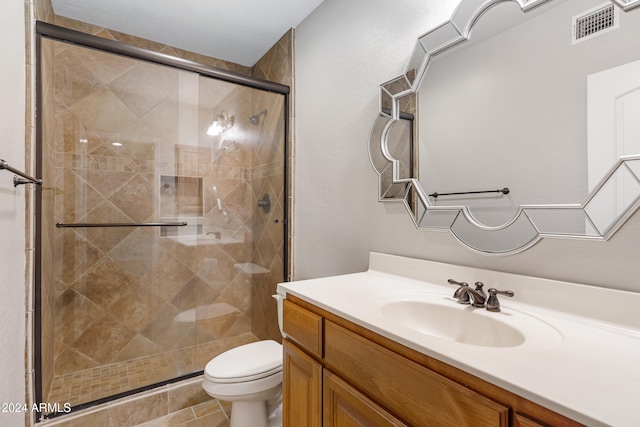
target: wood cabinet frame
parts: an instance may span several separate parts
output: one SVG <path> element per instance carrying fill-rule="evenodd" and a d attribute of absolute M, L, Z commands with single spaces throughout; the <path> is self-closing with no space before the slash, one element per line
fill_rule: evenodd
<path fill-rule="evenodd" d="M 581 424 L 542 406 L 452 366 L 400 344 L 296 297 L 288 294 L 284 309 L 285 355 L 285 379 L 288 378 L 287 355 L 294 351 L 307 357 L 307 363 L 311 363 L 317 369 L 326 371 L 328 376 L 353 390 L 365 399 L 364 405 L 375 404 L 375 410 L 387 415 L 398 424 L 370 424 L 375 426 L 400 425 L 411 425 L 420 426 L 427 414 L 421 406 L 420 399 L 425 399 L 424 390 L 433 389 L 432 397 L 437 401 L 425 406 L 440 407 L 445 416 L 431 421 L 432 425 L 507 426 L 558 426 L 577 427 Z M 392 363 L 400 363 L 403 377 L 402 381 L 391 381 L 389 374 L 375 374 L 385 370 L 384 366 Z M 293 410 L 296 397 L 286 381 L 284 387 L 284 413 Z M 318 406 L 324 409 L 325 427 L 332 427 L 332 412 L 327 412 L 328 402 L 323 402 L 322 392 L 315 389 Z M 410 383 L 413 377 L 418 382 L 428 380 L 433 382 L 425 388 L 415 384 L 406 386 L 407 391 L 403 392 L 400 385 Z M 284 427 L 299 427 L 306 424 L 288 424 L 286 416 Z M 452 411 L 456 413 L 456 417 L 448 418 Z M 380 384 L 386 381 L 395 383 L 388 385 Z M 469 401 L 478 404 L 470 408 Z M 476 413 L 476 419 L 467 415 Z"/>

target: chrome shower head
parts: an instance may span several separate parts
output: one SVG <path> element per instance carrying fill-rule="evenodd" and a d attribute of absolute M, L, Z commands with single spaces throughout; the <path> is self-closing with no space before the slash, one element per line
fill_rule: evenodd
<path fill-rule="evenodd" d="M 267 113 L 267 109 L 264 109 L 263 111 L 258 114 L 254 115 L 249 118 L 251 124 L 256 125 L 258 125 L 260 121 L 260 116 L 264 114 L 266 117 Z"/>

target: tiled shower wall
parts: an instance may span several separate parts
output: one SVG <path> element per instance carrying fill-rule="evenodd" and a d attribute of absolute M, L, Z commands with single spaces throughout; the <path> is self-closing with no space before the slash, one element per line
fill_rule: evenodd
<path fill-rule="evenodd" d="M 160 229 L 126 228 L 90 228 L 56 229 L 54 244 L 55 297 L 54 332 L 55 377 L 66 376 L 62 381 L 54 380 L 50 397 L 66 398 L 77 404 L 200 370 L 215 353 L 196 351 L 196 346 L 234 338 L 227 347 L 251 340 L 251 277 L 235 266 L 251 261 L 250 188 L 251 157 L 240 148 L 232 161 L 218 155 L 212 164 L 210 154 L 201 162 L 185 164 L 176 154 L 182 126 L 197 125 L 197 116 L 212 117 L 212 111 L 204 109 L 195 115 L 196 123 L 182 123 L 179 102 L 177 70 L 48 40 L 43 43 L 55 50 L 54 69 L 55 122 L 52 147 L 55 151 L 55 223 L 137 223 L 167 221 L 161 210 L 160 176 L 175 177 L 185 170 L 202 180 L 204 206 L 200 224 L 226 230 L 218 243 L 193 245 L 160 235 Z M 84 391 L 78 394 L 62 394 L 70 374 L 82 372 L 86 378 L 90 369 L 127 361 L 128 376 L 121 377 L 121 369 L 110 369 L 100 375 L 119 378 L 103 378 L 100 386 L 83 384 Z M 251 90 L 237 87 L 222 101 L 227 108 L 248 118 Z M 132 363 L 149 355 L 178 351 L 173 357 L 164 357 L 162 366 L 155 366 L 152 375 Z M 197 307 L 199 311 L 196 321 L 175 321 Z M 188 80 L 198 87 L 197 75 L 194 79 L 180 78 L 181 90 L 189 91 Z M 196 133 L 203 134 L 208 124 L 205 119 Z M 220 198 L 225 214 L 216 206 L 215 198 Z M 184 191 L 175 186 L 175 197 Z M 123 145 L 115 148 L 111 142 L 119 142 Z"/>
<path fill-rule="evenodd" d="M 116 40 L 140 47 L 182 58 L 249 75 L 252 71 L 247 67 L 208 57 L 124 34 L 55 15 L 51 5 L 51 0 L 34 0 L 34 3 L 25 3 L 25 10 L 27 19 L 32 17 L 38 20 L 109 39 Z M 58 356 L 59 347 L 54 352 L 54 286 L 44 286 L 42 290 L 41 300 L 42 304 L 42 333 L 43 339 L 40 350 L 42 357 L 42 378 L 44 394 L 41 398 L 47 402 L 47 394 L 53 379 L 53 371 L 54 355 Z M 42 275 L 42 283 L 54 283 L 53 251 L 54 239 L 54 229 L 51 223 L 43 226 L 41 248 L 42 258 L 41 265 L 37 267 Z M 46 108 L 53 108 L 53 70 L 46 70 L 47 65 L 43 65 L 46 77 L 43 82 L 44 101 Z M 45 146 L 44 151 L 50 153 L 49 157 L 43 157 L 43 168 L 47 171 L 43 177 L 46 183 L 54 182 L 54 156 L 55 150 L 46 146 L 50 141 L 44 141 Z M 53 218 L 53 187 L 45 184 L 42 190 L 44 205 L 42 215 L 48 218 Z M 43 122 L 44 131 L 53 132 L 53 120 Z M 28 83 L 28 88 L 31 93 L 35 92 L 36 81 L 31 79 Z M 33 51 L 32 44 L 27 44 L 26 56 L 28 60 Z M 33 148 L 29 143 L 31 135 L 27 134 L 27 153 L 31 153 Z M 35 111 L 35 104 L 31 103 L 27 108 Z M 27 40 L 33 40 L 34 34 L 30 33 Z M 33 343 L 27 342 L 28 347 L 33 350 Z M 53 57 L 45 58 L 52 61 Z M 27 385 L 32 384 L 28 379 Z M 31 26 L 26 27 L 32 31 Z M 53 55 L 53 51 L 48 54 Z"/>
<path fill-rule="evenodd" d="M 290 114 L 288 122 L 289 144 L 287 152 L 289 172 L 288 197 L 283 192 L 284 187 L 280 183 L 284 182 L 285 166 L 285 153 L 284 138 L 280 135 L 286 130 L 277 123 L 283 123 L 282 117 L 275 117 L 274 112 L 285 113 L 279 104 L 269 104 L 256 97 L 253 102 L 255 114 L 265 107 L 272 113 L 265 118 L 267 125 L 260 130 L 254 161 L 254 181 L 252 185 L 253 190 L 254 206 L 265 193 L 269 193 L 274 207 L 269 214 L 264 214 L 261 209 L 254 209 L 252 228 L 254 232 L 252 260 L 256 264 L 269 269 L 269 274 L 255 277 L 253 284 L 252 309 L 253 327 L 254 334 L 261 339 L 272 339 L 280 341 L 281 337 L 277 321 L 277 308 L 271 295 L 275 294 L 277 283 L 290 278 L 292 274 L 292 236 L 288 234 L 285 242 L 281 238 L 282 233 L 292 229 L 289 224 L 282 221 L 287 219 L 283 214 L 286 205 L 288 209 L 288 216 L 292 218 L 293 176 L 294 156 L 292 139 L 294 122 L 293 105 L 289 106 Z M 253 76 L 287 85 L 293 90 L 293 53 L 294 31 L 290 30 L 253 66 Z M 288 259 L 282 259 L 282 245 L 288 245 Z M 288 278 L 283 278 L 283 268 L 286 264 L 288 271 Z M 263 143 L 270 140 L 284 142 L 277 145 Z M 292 92 L 288 99 L 295 99 Z M 272 102 L 283 102 L 281 98 Z"/>
<path fill-rule="evenodd" d="M 238 275 L 238 280 L 252 288 L 251 310 L 246 312 L 244 318 L 253 320 L 251 327 L 255 335 L 261 339 L 269 338 L 280 339 L 274 302 L 271 297 L 275 290 L 276 283 L 282 280 L 282 240 L 277 241 L 286 226 L 281 208 L 291 200 L 285 200 L 283 191 L 275 189 L 284 177 L 284 161 L 274 159 L 284 152 L 283 143 L 271 150 L 261 149 L 261 143 L 275 134 L 279 136 L 285 130 L 281 127 L 277 128 L 261 123 L 260 128 L 254 130 L 255 151 L 244 150 L 244 157 L 251 160 L 250 174 L 244 176 L 251 180 L 252 195 L 250 217 L 246 224 L 253 232 L 252 247 L 242 249 L 242 260 L 254 267 Z M 37 19 L 119 41 L 226 69 L 263 78 L 292 86 L 292 57 L 293 31 L 289 31 L 252 69 L 199 55 L 56 16 L 52 12 L 49 0 L 38 0 L 36 6 Z M 42 350 L 43 355 L 53 354 L 53 331 L 47 330 L 53 323 L 54 296 L 58 296 L 58 302 L 65 300 L 59 298 L 67 291 L 58 280 L 55 293 L 52 287 L 43 291 L 43 314 L 45 338 Z M 279 106 L 256 97 L 252 101 L 250 111 L 242 112 L 243 118 L 268 108 L 268 116 L 262 118 L 263 123 L 274 123 L 278 119 L 275 113 Z M 268 215 L 255 208 L 257 200 L 266 192 L 270 193 L 274 207 Z M 54 228 L 44 228 L 43 245 L 52 248 Z M 43 357 L 44 372 L 53 372 L 53 359 Z M 53 196 L 53 188 L 44 188 L 44 198 Z M 58 344 L 54 355 L 59 356 L 65 347 Z M 43 381 L 46 389 L 52 378 L 44 376 Z M 43 266 L 51 266 L 52 261 L 44 257 Z M 52 274 L 53 268 L 44 268 L 43 275 Z M 290 146 L 289 153 L 290 159 L 294 156 Z M 219 192 L 224 192 L 224 185 L 220 185 Z M 294 120 L 290 120 L 289 125 L 291 131 Z M 60 366 L 73 364 L 65 361 Z M 53 182 L 52 177 L 44 182 Z M 82 357 L 74 359 L 83 362 Z M 50 166 L 55 161 L 51 157 Z"/>

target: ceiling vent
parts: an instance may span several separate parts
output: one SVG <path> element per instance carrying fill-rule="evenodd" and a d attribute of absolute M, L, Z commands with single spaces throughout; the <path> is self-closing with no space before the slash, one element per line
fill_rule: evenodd
<path fill-rule="evenodd" d="M 619 12 L 617 7 L 612 3 L 609 2 L 604 4 L 573 17 L 573 26 L 572 43 L 575 44 L 592 38 L 618 28 L 619 26 Z"/>

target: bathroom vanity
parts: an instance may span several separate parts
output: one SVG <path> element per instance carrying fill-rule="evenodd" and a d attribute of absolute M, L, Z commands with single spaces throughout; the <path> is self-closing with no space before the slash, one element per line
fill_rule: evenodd
<path fill-rule="evenodd" d="M 286 298 L 283 304 L 284 352 L 284 426 L 424 426 L 428 425 L 475 426 L 524 426 L 633 425 L 637 420 L 632 402 L 640 395 L 640 370 L 634 362 L 640 352 L 640 320 L 631 318 L 640 299 L 638 294 L 372 253 L 368 272 L 327 278 L 280 284 L 277 292 Z M 487 310 L 458 304 L 452 296 L 456 288 L 447 284 L 448 277 L 467 282 L 482 281 L 489 287 L 514 290 L 514 298 L 502 298 L 502 311 L 494 313 Z"/>

